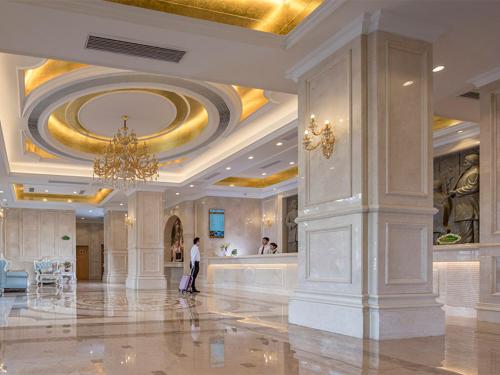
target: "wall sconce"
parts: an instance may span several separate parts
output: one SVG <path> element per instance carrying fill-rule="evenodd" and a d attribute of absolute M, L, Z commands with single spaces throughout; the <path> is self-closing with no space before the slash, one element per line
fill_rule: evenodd
<path fill-rule="evenodd" d="M 133 226 L 134 222 L 134 219 L 127 214 L 125 214 L 125 219 L 124 217 L 125 224 L 129 227 Z"/>
<path fill-rule="evenodd" d="M 335 136 L 333 132 L 333 128 L 328 119 L 320 130 L 318 127 L 315 118 L 314 114 L 311 114 L 310 121 L 304 133 L 303 142 L 304 149 L 307 151 L 312 151 L 317 149 L 321 147 L 324 157 L 328 159 L 332 156 L 336 140 Z"/>
<path fill-rule="evenodd" d="M 263 215 L 262 219 L 263 225 L 267 227 L 271 227 L 273 223 L 273 222 L 272 218 L 266 215 Z"/>
<path fill-rule="evenodd" d="M 0 207 L 0 221 L 3 221 L 5 219 L 6 213 L 4 208 L 2 207 Z"/>

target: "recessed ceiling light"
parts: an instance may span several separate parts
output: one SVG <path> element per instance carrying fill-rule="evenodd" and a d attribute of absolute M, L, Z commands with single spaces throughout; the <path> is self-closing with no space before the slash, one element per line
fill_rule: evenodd
<path fill-rule="evenodd" d="M 231 167 L 227 166 L 229 167 L 224 168 L 227 170 L 231 170 Z"/>
<path fill-rule="evenodd" d="M 50 191 L 47 189 L 45 189 L 45 193 L 48 193 Z"/>
<path fill-rule="evenodd" d="M 441 65 L 439 65 L 433 68 L 433 72 L 439 72 L 445 69 L 445 66 Z"/>
<path fill-rule="evenodd" d="M 72 203 L 72 200 L 70 199 L 67 200 L 68 203 Z"/>
<path fill-rule="evenodd" d="M 282 142 L 278 142 L 277 141 L 276 146 L 281 146 L 284 144 Z"/>
<path fill-rule="evenodd" d="M 125 203 L 120 203 L 120 206 L 123 206 L 124 204 Z"/>
<path fill-rule="evenodd" d="M 248 159 L 250 160 L 254 159 L 254 156 L 249 156 Z"/>
<path fill-rule="evenodd" d="M 47 198 L 43 198 L 43 201 L 46 202 L 47 202 Z"/>
<path fill-rule="evenodd" d="M 89 209 L 89 213 L 92 213 L 94 211 L 90 210 Z"/>
<path fill-rule="evenodd" d="M 177 196 L 181 194 L 178 192 L 176 192 L 175 195 L 177 195 Z"/>
<path fill-rule="evenodd" d="M 407 81 L 403 83 L 403 86 L 406 87 L 410 86 L 414 84 L 414 81 Z"/>
<path fill-rule="evenodd" d="M 295 163 L 296 162 L 292 161 L 288 163 L 291 165 L 294 165 Z"/>
<path fill-rule="evenodd" d="M 267 173 L 265 172 L 263 172 L 262 175 L 263 176 L 267 175 Z"/>
<path fill-rule="evenodd" d="M 193 188 L 195 186 L 192 184 L 190 184 L 189 187 Z"/>
<path fill-rule="evenodd" d="M 231 187 L 235 187 L 235 185 L 233 184 L 228 185 Z"/>
<path fill-rule="evenodd" d="M 463 130 L 458 130 L 457 133 L 460 134 L 464 132 Z"/>
<path fill-rule="evenodd" d="M 73 194 L 77 194 L 77 191 L 74 191 Z"/>
<path fill-rule="evenodd" d="M 2 190 L 0 190 L 0 194 L 3 194 L 5 192 Z"/>

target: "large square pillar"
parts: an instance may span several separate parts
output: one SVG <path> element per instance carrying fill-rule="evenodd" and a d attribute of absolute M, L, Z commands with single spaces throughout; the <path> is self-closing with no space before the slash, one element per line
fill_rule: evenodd
<path fill-rule="evenodd" d="M 125 221 L 126 212 L 124 211 L 106 210 L 104 217 L 104 267 L 103 282 L 108 283 L 125 283 L 127 276 L 128 269 L 127 264 L 128 251 L 127 244 L 127 227 Z"/>
<path fill-rule="evenodd" d="M 489 75 L 482 77 L 476 85 L 480 88 L 480 193 L 480 289 L 479 302 L 477 306 L 477 320 L 484 322 L 500 323 L 500 162 L 500 75 L 497 71 L 496 74 Z"/>
<path fill-rule="evenodd" d="M 290 300 L 289 319 L 292 323 L 352 336 L 379 339 L 440 335 L 444 334 L 444 312 L 432 293 L 432 227 L 433 223 L 431 118 L 432 72 L 432 47 L 430 43 L 378 30 L 367 35 L 359 35 L 316 64 L 299 76 L 299 133 L 301 138 L 312 113 L 320 126 L 328 119 L 332 124 L 336 138 L 335 151 L 329 160 L 319 151 L 305 151 L 300 145 L 299 158 L 299 285 Z"/>
<path fill-rule="evenodd" d="M 164 235 L 163 230 L 164 194 L 161 192 L 147 191 L 133 191 L 128 198 L 128 216 L 131 222 L 128 232 L 128 274 L 125 287 L 133 289 L 166 289 L 167 285 L 164 273 Z"/>

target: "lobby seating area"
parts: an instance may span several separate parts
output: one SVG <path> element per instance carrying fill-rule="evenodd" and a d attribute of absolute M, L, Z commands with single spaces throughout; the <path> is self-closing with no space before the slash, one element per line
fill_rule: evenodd
<path fill-rule="evenodd" d="M 20 270 L 10 270 L 8 261 L 4 259 L 0 259 L 0 294 L 2 294 L 6 291 L 13 290 L 20 290 L 26 292 L 28 288 L 28 273 L 24 271 Z"/>

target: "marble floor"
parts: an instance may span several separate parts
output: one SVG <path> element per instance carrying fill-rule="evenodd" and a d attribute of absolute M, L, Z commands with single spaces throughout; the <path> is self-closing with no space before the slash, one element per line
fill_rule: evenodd
<path fill-rule="evenodd" d="M 440 337 L 378 342 L 356 339 L 288 325 L 286 298 L 221 291 L 182 296 L 176 291 L 130 291 L 121 286 L 111 286 L 98 283 L 80 283 L 74 286 L 66 286 L 62 293 L 49 286 L 40 291 L 32 290 L 27 294 L 9 293 L 0 298 L 0 374 L 140 374 L 163 375 L 186 374 L 299 374 L 303 375 L 324 374 L 332 375 L 371 374 L 415 375 L 420 374 L 500 374 L 500 333 L 498 327 L 492 326 L 479 329 L 473 321 L 462 320 L 448 321 L 446 336 Z"/>

